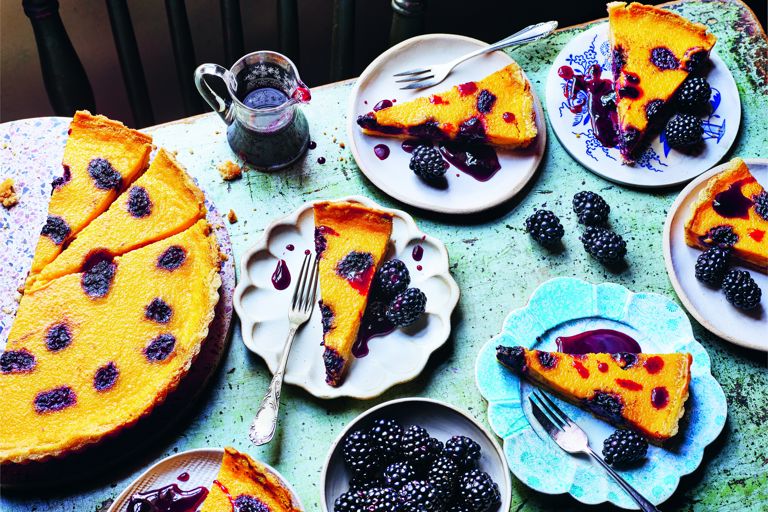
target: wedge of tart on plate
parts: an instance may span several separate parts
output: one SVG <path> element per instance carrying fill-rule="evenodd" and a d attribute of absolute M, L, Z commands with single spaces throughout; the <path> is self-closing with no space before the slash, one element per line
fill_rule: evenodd
<path fill-rule="evenodd" d="M 333 387 L 341 385 L 350 362 L 354 345 L 366 307 L 373 277 L 385 255 L 392 230 L 392 215 L 357 203 L 343 202 L 322 202 L 314 204 L 315 234 L 315 247 L 319 265 L 320 307 L 323 330 L 323 359 L 326 371 L 326 382 Z"/>
<path fill-rule="evenodd" d="M 270 470 L 247 455 L 230 447 L 226 447 L 223 456 L 220 470 L 213 484 L 207 497 L 200 508 L 200 512 L 229 512 L 233 510 L 245 512 L 260 512 L 264 511 L 275 512 L 299 512 L 303 510 L 295 503 L 292 492 L 283 485 L 279 478 L 275 475 Z"/>
<path fill-rule="evenodd" d="M 690 214 L 685 224 L 685 240 L 689 246 L 704 249 L 722 244 L 731 247 L 731 257 L 764 273 L 768 273 L 768 194 L 750 172 L 748 167 L 741 158 L 734 158 L 729 164 L 727 169 L 709 179 L 705 187 L 691 206 Z"/>
<path fill-rule="evenodd" d="M 537 132 L 533 95 L 530 90 L 530 85 L 519 65 L 512 63 L 479 81 L 461 84 L 445 91 L 426 95 L 410 101 L 395 104 L 358 116 L 357 123 L 366 134 L 373 135 L 428 140 L 484 143 L 509 148 L 527 147 L 535 139 Z"/>
<path fill-rule="evenodd" d="M 99 115 L 95 116 L 86 111 L 77 111 L 70 125 L 69 136 L 64 150 L 62 175 L 53 180 L 47 220 L 42 229 L 33 260 L 26 287 L 30 287 L 39 272 L 59 254 L 70 240 L 76 235 L 92 220 L 106 210 L 115 198 L 146 169 L 152 147 L 152 139 L 147 135 L 127 128 L 121 123 Z"/>
<path fill-rule="evenodd" d="M 630 162 L 634 161 L 636 151 L 642 144 L 649 128 L 662 107 L 673 99 L 678 89 L 690 74 L 700 72 L 706 67 L 709 54 L 717 39 L 704 25 L 692 22 L 677 14 L 667 10 L 637 3 L 612 2 L 608 4 L 609 22 L 609 36 L 618 121 L 619 149 L 625 161 Z"/>
<path fill-rule="evenodd" d="M 678 431 L 678 422 L 684 413 L 684 405 L 688 397 L 692 356 L 686 353 L 658 354 L 609 353 L 572 354 L 525 349 L 519 346 L 512 347 L 498 346 L 496 353 L 497 360 L 515 373 L 552 392 L 565 400 L 583 408 L 617 426 L 626 426 L 638 431 L 654 442 L 661 443 L 674 436 Z"/>

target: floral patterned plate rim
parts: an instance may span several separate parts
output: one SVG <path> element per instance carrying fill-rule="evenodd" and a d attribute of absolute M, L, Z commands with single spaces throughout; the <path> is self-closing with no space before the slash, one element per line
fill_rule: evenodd
<path fill-rule="evenodd" d="M 610 502 L 622 508 L 637 509 L 636 503 L 615 484 L 601 467 L 589 459 L 569 455 L 556 446 L 532 417 L 527 397 L 533 388 L 496 361 L 495 350 L 498 345 L 516 345 L 544 350 L 556 350 L 555 337 L 598 328 L 611 328 L 628 334 L 638 341 L 645 353 L 690 352 L 693 358 L 689 396 L 678 434 L 662 447 L 650 445 L 645 463 L 621 472 L 625 479 L 655 504 L 662 503 L 674 493 L 681 477 L 694 471 L 701 464 L 705 447 L 716 439 L 724 426 L 727 414 L 727 404 L 721 387 L 711 374 L 709 355 L 693 336 L 691 324 L 682 308 L 665 296 L 653 293 L 635 293 L 618 284 L 606 283 L 596 285 L 573 278 L 556 278 L 542 284 L 532 295 L 527 305 L 511 312 L 505 320 L 501 332 L 483 346 L 476 361 L 476 384 L 488 404 L 488 418 L 492 429 L 503 441 L 503 448 L 512 473 L 532 489 L 549 494 L 569 493 L 577 500 L 587 504 Z M 615 428 L 575 406 L 554 397 L 564 411 L 588 433 L 592 446 L 599 451 L 603 441 Z"/>
<path fill-rule="evenodd" d="M 731 73 L 715 49 L 711 54 L 712 67 L 706 77 L 712 86 L 711 113 L 703 119 L 704 143 L 700 152 L 694 156 L 669 148 L 663 131 L 655 136 L 653 140 L 633 165 L 624 165 L 617 148 L 606 148 L 598 141 L 593 132 L 589 113 L 586 109 L 582 110 L 574 103 L 585 100 L 586 93 L 580 93 L 573 102 L 565 97 L 564 91 L 569 81 L 559 76 L 558 72 L 562 66 L 570 66 L 576 74 L 582 74 L 594 65 L 600 65 L 603 79 L 612 79 L 610 68 L 610 47 L 608 41 L 608 26 L 607 22 L 592 27 L 577 35 L 568 42 L 554 61 L 547 77 L 545 102 L 550 124 L 564 148 L 580 163 L 599 176 L 620 184 L 649 188 L 672 186 L 687 182 L 718 163 L 726 154 L 733 143 L 738 132 L 741 119 L 741 107 L 738 89 Z"/>

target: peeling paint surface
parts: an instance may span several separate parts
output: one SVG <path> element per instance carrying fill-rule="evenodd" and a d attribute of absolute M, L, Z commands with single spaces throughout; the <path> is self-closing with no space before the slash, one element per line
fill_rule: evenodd
<path fill-rule="evenodd" d="M 406 396 L 426 396 L 448 400 L 486 424 L 485 406 L 475 386 L 473 366 L 478 349 L 499 330 L 508 311 L 523 306 L 531 292 L 543 282 L 555 276 L 573 276 L 593 282 L 615 281 L 634 291 L 648 290 L 676 298 L 666 274 L 662 252 L 662 230 L 667 211 L 682 187 L 650 192 L 623 188 L 598 178 L 580 166 L 561 148 L 552 132 L 541 169 L 520 195 L 497 209 L 477 215 L 453 217 L 418 211 L 379 193 L 359 172 L 348 149 L 342 147 L 346 136 L 345 113 L 351 85 L 350 81 L 312 90 L 312 103 L 304 107 L 316 148 L 289 170 L 271 174 L 247 170 L 239 181 L 223 182 L 216 167 L 226 160 L 237 160 L 226 145 L 224 125 L 214 113 L 154 128 L 155 144 L 178 152 L 177 157 L 195 177 L 221 212 L 233 209 L 240 221 L 229 226 L 236 261 L 260 237 L 266 224 L 309 201 L 362 193 L 386 206 L 409 210 L 423 231 L 441 239 L 449 250 L 452 272 L 462 291 L 449 342 L 433 356 L 421 376 L 370 401 L 343 400 L 323 401 L 289 385 L 283 388 L 280 426 L 274 440 L 266 447 L 252 448 L 247 439 L 247 429 L 271 378 L 264 363 L 243 346 L 237 321 L 229 352 L 209 387 L 170 429 L 122 457 L 117 467 L 54 491 L 3 492 L 0 501 L 2 511 L 104 511 L 121 489 L 159 458 L 191 448 L 232 445 L 274 466 L 295 485 L 309 511 L 319 511 L 320 474 L 330 442 L 354 416 L 383 401 Z M 677 493 L 661 507 L 666 511 L 755 511 L 768 509 L 768 376 L 765 354 L 736 347 L 710 334 L 691 318 L 695 335 L 712 357 L 712 371 L 726 392 L 730 413 L 724 432 L 706 451 L 704 461 L 697 471 L 683 479 Z M 767 157 L 768 136 L 768 41 L 751 13 L 738 1 L 677 2 L 670 8 L 694 20 L 706 23 L 719 38 L 717 48 L 739 85 L 743 110 L 742 126 L 730 156 Z M 578 239 L 581 230 L 571 209 L 571 197 L 580 190 L 598 191 L 611 205 L 611 226 L 628 241 L 627 268 L 617 272 L 608 271 L 585 254 Z M 541 98 L 549 64 L 569 39 L 588 26 L 562 30 L 549 39 L 509 51 L 527 72 Z M 523 230 L 524 219 L 534 208 L 554 209 L 565 225 L 564 250 L 554 254 L 539 248 Z M 553 497 L 535 493 L 513 478 L 512 511 L 593 510 L 566 496 Z"/>

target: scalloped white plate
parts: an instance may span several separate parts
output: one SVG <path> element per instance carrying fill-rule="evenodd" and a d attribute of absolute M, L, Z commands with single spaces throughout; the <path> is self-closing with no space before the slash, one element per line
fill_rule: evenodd
<path fill-rule="evenodd" d="M 220 448 L 204 448 L 187 451 L 164 458 L 145 471 L 123 490 L 110 507 L 107 512 L 124 512 L 131 498 L 134 494 L 160 488 L 175 483 L 183 490 L 189 490 L 200 487 L 210 488 L 220 469 L 224 450 Z M 305 510 L 299 497 L 292 485 L 276 470 L 264 462 L 258 461 L 270 472 L 291 492 L 295 505 L 301 510 Z M 185 481 L 180 481 L 178 476 L 186 472 L 190 478 Z"/>
<path fill-rule="evenodd" d="M 711 52 L 712 68 L 706 77 L 714 89 L 710 102 L 713 107 L 713 114 L 703 120 L 705 142 L 701 153 L 694 156 L 670 149 L 659 133 L 633 165 L 624 165 L 618 149 L 603 147 L 592 132 L 589 116 L 586 112 L 573 114 L 563 93 L 566 81 L 558 76 L 560 66 L 571 66 L 576 73 L 581 73 L 591 65 L 598 64 L 602 69 L 602 78 L 612 79 L 610 68 L 610 52 L 608 40 L 608 22 L 597 25 L 573 37 L 554 60 L 547 78 L 545 100 L 550 124 L 558 139 L 571 156 L 588 169 L 601 177 L 620 184 L 649 188 L 670 186 L 687 182 L 719 162 L 726 154 L 733 143 L 738 132 L 741 118 L 741 107 L 738 89 L 731 73 L 716 51 Z"/>
<path fill-rule="evenodd" d="M 598 464 L 589 458 L 573 456 L 560 449 L 542 429 L 531 413 L 528 397 L 533 386 L 496 362 L 497 345 L 518 346 L 548 351 L 556 350 L 556 337 L 605 327 L 631 335 L 646 353 L 688 352 L 692 355 L 691 378 L 684 416 L 680 421 L 678 434 L 661 447 L 650 445 L 645 463 L 620 471 L 623 477 L 654 504 L 662 503 L 674 493 L 682 476 L 691 473 L 701 464 L 705 448 L 719 436 L 726 421 L 727 405 L 723 390 L 712 375 L 709 355 L 693 336 L 691 324 L 683 309 L 668 297 L 653 293 L 635 293 L 620 285 L 611 283 L 596 285 L 573 278 L 555 278 L 544 283 L 533 292 L 526 306 L 511 312 L 505 320 L 501 332 L 482 347 L 477 357 L 475 369 L 477 386 L 488 404 L 488 419 L 493 431 L 503 439 L 504 452 L 511 470 L 517 478 L 536 491 L 548 494 L 568 493 L 581 503 L 594 504 L 610 502 L 622 508 L 637 509 L 637 505 L 609 476 Z M 587 432 L 592 447 L 599 451 L 605 439 L 614 431 L 613 427 L 582 409 L 553 397 L 560 407 Z"/>
<path fill-rule="evenodd" d="M 351 196 L 336 200 L 356 202 L 391 213 L 393 217 L 393 229 L 387 258 L 399 258 L 407 265 L 411 276 L 411 286 L 419 288 L 427 295 L 426 315 L 415 324 L 369 341 L 369 355 L 352 361 L 344 384 L 335 388 L 326 384 L 321 345 L 322 333 L 319 308 L 315 305 L 310 319 L 297 333 L 286 369 L 285 382 L 299 386 L 318 398 L 350 397 L 364 399 L 375 398 L 393 385 L 411 380 L 421 373 L 431 353 L 444 344 L 451 331 L 450 316 L 459 299 L 459 289 L 449 272 L 448 252 L 442 242 L 421 232 L 410 215 L 400 210 L 385 208 L 363 196 Z M 263 239 L 242 255 L 241 273 L 234 297 L 234 305 L 241 322 L 243 342 L 249 349 L 263 358 L 272 373 L 276 370 L 288 330 L 288 306 L 296 279 L 285 290 L 277 290 L 270 281 L 280 259 L 285 260 L 292 275 L 297 276 L 306 250 L 314 251 L 314 229 L 313 202 L 308 202 L 289 215 L 274 222 L 267 227 Z M 420 261 L 413 261 L 412 252 L 416 245 L 422 245 L 424 255 Z"/>
<path fill-rule="evenodd" d="M 741 311 L 728 303 L 722 291 L 711 288 L 695 279 L 695 263 L 702 251 L 686 245 L 684 227 L 692 204 L 705 187 L 708 180 L 722 171 L 729 164 L 725 163 L 714 168 L 691 182 L 679 195 L 669 210 L 664 229 L 663 245 L 665 264 L 669 279 L 682 303 L 687 310 L 701 325 L 714 334 L 735 344 L 749 348 L 768 352 L 768 274 L 751 269 L 747 269 L 763 292 L 762 303 L 756 310 L 748 312 Z M 763 186 L 768 186 L 768 159 L 744 159 L 750 171 Z M 744 269 L 739 264 L 733 267 Z"/>
<path fill-rule="evenodd" d="M 448 184 L 446 188 L 431 187 L 418 178 L 408 167 L 411 155 L 401 149 L 401 139 L 364 135 L 356 122 L 357 116 L 370 111 L 378 101 L 388 99 L 403 102 L 422 96 L 443 91 L 462 83 L 479 80 L 509 64 L 513 59 L 500 51 L 475 58 L 459 66 L 441 83 L 429 89 L 415 90 L 400 90 L 392 74 L 405 70 L 447 61 L 488 45 L 480 40 L 449 34 L 427 34 L 406 40 L 384 52 L 364 70 L 350 94 L 347 130 L 350 149 L 360 169 L 373 184 L 388 195 L 409 205 L 437 212 L 455 214 L 482 211 L 507 201 L 521 191 L 533 176 L 542 159 L 546 143 L 546 127 L 540 102 L 532 87 L 538 136 L 528 148 L 517 150 L 496 149 L 501 168 L 489 181 L 480 182 L 451 165 L 446 174 Z M 381 161 L 374 153 L 374 146 L 384 143 L 390 150 L 389 157 Z"/>

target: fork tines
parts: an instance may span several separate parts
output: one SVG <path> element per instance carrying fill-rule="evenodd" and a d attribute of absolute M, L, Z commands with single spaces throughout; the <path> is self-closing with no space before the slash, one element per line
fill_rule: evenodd
<path fill-rule="evenodd" d="M 317 285 L 318 281 L 317 277 L 318 267 L 318 260 L 313 261 L 311 253 L 305 255 L 291 302 L 291 309 L 303 311 L 309 310 L 313 307 L 316 295 Z"/>

